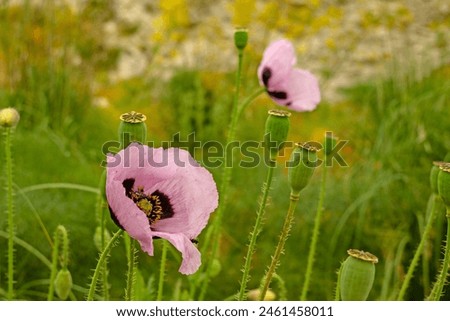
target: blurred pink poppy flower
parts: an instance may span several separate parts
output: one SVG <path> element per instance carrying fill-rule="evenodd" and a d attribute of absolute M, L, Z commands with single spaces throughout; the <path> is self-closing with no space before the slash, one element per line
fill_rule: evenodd
<path fill-rule="evenodd" d="M 218 204 L 218 195 L 216 185 L 211 174 L 194 160 L 187 151 L 175 148 L 153 148 L 133 142 L 125 149 L 114 155 L 107 155 L 107 166 L 106 194 L 112 218 L 118 226 L 125 230 L 128 234 L 139 242 L 142 250 L 153 256 L 153 238 L 163 238 L 169 241 L 182 255 L 182 262 L 179 272 L 185 274 L 194 274 L 201 264 L 201 254 L 193 243 L 207 223 L 210 215 L 216 208 Z"/>
<path fill-rule="evenodd" d="M 321 99 L 317 78 L 312 74 L 305 70 L 294 68 L 296 61 L 296 57 L 292 43 L 287 40 L 283 39 L 274 42 L 269 45 L 264 52 L 263 57 L 257 72 L 260 84 L 265 87 L 271 98 L 279 105 L 285 106 L 294 111 L 310 111 L 314 110 Z"/>

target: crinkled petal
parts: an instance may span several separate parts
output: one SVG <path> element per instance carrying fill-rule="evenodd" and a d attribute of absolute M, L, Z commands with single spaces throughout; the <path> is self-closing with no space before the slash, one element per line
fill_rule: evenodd
<path fill-rule="evenodd" d="M 269 88 L 276 87 L 280 83 L 284 81 L 285 77 L 289 74 L 293 67 L 296 63 L 296 58 L 294 49 L 292 43 L 287 40 L 283 39 L 274 42 L 269 45 L 264 52 L 262 60 L 257 72 L 259 81 L 262 86 L 265 86 L 263 79 L 263 74 L 266 69 L 269 69 L 271 75 L 268 81 L 267 86 Z"/>
<path fill-rule="evenodd" d="M 154 235 L 165 239 L 169 241 L 177 250 L 181 252 L 182 256 L 182 263 L 179 269 L 180 273 L 189 275 L 195 273 L 201 265 L 201 255 L 199 251 L 189 238 L 182 234 L 175 234 L 160 232 L 154 232 Z"/>
<path fill-rule="evenodd" d="M 271 98 L 278 104 L 286 106 L 290 109 L 297 111 L 310 111 L 314 110 L 321 99 L 320 91 L 317 78 L 314 75 L 307 71 L 299 69 L 294 69 L 277 88 L 270 89 L 277 92 L 282 92 L 286 94 L 286 98 L 282 99 L 277 98 L 271 95 Z"/>
<path fill-rule="evenodd" d="M 153 251 L 152 236 L 148 219 L 144 213 L 140 210 L 132 200 L 125 196 L 125 191 L 121 181 L 115 179 L 114 176 L 109 174 L 110 168 L 108 168 L 106 185 L 107 183 L 106 195 L 110 209 L 115 218 L 123 229 L 133 238 L 139 241 L 143 250 L 150 255 L 153 255 Z"/>
<path fill-rule="evenodd" d="M 152 230 L 173 233 L 182 233 L 192 239 L 197 237 L 208 222 L 210 215 L 218 206 L 218 195 L 216 186 L 213 177 L 209 171 L 199 165 L 190 155 L 187 151 L 180 149 L 173 149 L 174 162 L 178 162 L 181 165 L 171 180 L 162 181 L 154 185 L 147 193 L 158 190 L 168 196 L 171 201 L 175 216 L 155 222 L 152 226 Z"/>

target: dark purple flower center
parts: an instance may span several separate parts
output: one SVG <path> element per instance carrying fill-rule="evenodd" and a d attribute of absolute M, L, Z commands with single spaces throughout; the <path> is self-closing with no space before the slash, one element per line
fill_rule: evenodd
<path fill-rule="evenodd" d="M 263 69 L 262 76 L 262 80 L 267 90 L 267 93 L 272 97 L 276 99 L 287 99 L 287 93 L 283 91 L 269 91 L 268 88 L 268 82 L 272 75 L 272 72 L 270 68 L 266 67 Z M 291 104 L 289 103 L 290 104 L 285 104 L 287 105 Z"/>
<path fill-rule="evenodd" d="M 266 66 L 263 70 L 262 75 L 262 79 L 265 86 L 266 87 L 268 87 L 268 82 L 272 74 L 271 69 L 267 67 Z"/>
<path fill-rule="evenodd" d="M 133 179 L 127 179 L 122 183 L 125 189 L 125 195 L 132 200 L 141 211 L 145 213 L 148 218 L 150 225 L 154 223 L 159 220 L 168 218 L 173 216 L 174 212 L 168 196 L 158 190 L 154 191 L 152 194 L 148 194 L 144 193 L 143 187 L 137 187 L 137 190 L 133 189 L 135 180 Z"/>

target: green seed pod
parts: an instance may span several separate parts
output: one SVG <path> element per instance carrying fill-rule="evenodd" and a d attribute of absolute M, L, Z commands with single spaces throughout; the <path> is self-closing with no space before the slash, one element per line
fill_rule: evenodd
<path fill-rule="evenodd" d="M 278 155 L 279 151 L 283 148 L 288 135 L 290 123 L 289 120 L 291 113 L 280 110 L 270 110 L 268 113 L 268 117 L 266 121 L 265 127 L 265 131 L 264 140 L 266 153 L 268 154 L 271 161 L 275 161 L 275 160 Z"/>
<path fill-rule="evenodd" d="M 248 30 L 243 28 L 239 28 L 235 30 L 234 37 L 234 41 L 235 45 L 238 50 L 244 50 L 248 42 Z"/>
<path fill-rule="evenodd" d="M 350 255 L 342 264 L 340 272 L 340 293 L 342 301 L 365 301 L 369 294 L 373 284 L 375 275 L 375 265 L 378 261 L 378 258 L 371 253 L 358 250 L 351 249 L 346 252 Z"/>
<path fill-rule="evenodd" d="M 298 197 L 299 193 L 307 186 L 314 172 L 315 168 L 318 165 L 317 160 L 317 153 L 318 149 L 310 144 L 306 143 L 295 143 L 296 146 L 291 155 L 290 160 L 288 164 L 288 177 L 291 189 L 291 195 Z"/>
<path fill-rule="evenodd" d="M 118 132 L 119 136 L 119 140 L 121 144 L 122 149 L 126 148 L 129 144 L 133 142 L 137 142 L 142 144 L 146 144 L 147 136 L 147 128 L 145 123 L 146 117 L 144 114 L 138 113 L 132 110 L 131 112 L 123 114 L 120 117 L 121 123 L 120 123 Z"/>
<path fill-rule="evenodd" d="M 5 108 L 1 110 L 0 111 L 0 126 L 5 127 L 16 127 L 20 119 L 20 115 L 16 109 L 9 107 L 10 108 Z"/>
<path fill-rule="evenodd" d="M 438 165 L 440 170 L 439 172 L 437 182 L 438 180 L 438 193 L 443 201 L 448 210 L 449 208 L 450 210 L 450 163 L 443 162 L 439 162 Z"/>
<path fill-rule="evenodd" d="M 58 296 L 61 300 L 66 300 L 68 297 L 70 293 L 72 286 L 72 279 L 70 271 L 66 269 L 61 269 L 58 273 L 55 279 L 55 291 Z"/>

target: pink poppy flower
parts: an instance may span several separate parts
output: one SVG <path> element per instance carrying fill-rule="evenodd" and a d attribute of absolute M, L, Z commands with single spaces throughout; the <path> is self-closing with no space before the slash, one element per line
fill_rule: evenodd
<path fill-rule="evenodd" d="M 201 254 L 193 243 L 195 239 L 206 225 L 210 215 L 216 208 L 218 204 L 218 195 L 216 185 L 211 174 L 194 160 L 187 151 L 175 148 L 153 148 L 133 142 L 125 149 L 114 155 L 107 155 L 107 166 L 106 194 L 112 218 L 118 226 L 125 230 L 128 234 L 139 242 L 142 250 L 153 256 L 153 238 L 163 238 L 169 241 L 182 255 L 182 262 L 179 272 L 186 274 L 195 273 L 201 264 Z"/>
<path fill-rule="evenodd" d="M 262 60 L 257 72 L 260 84 L 265 87 L 271 98 L 279 105 L 285 106 L 294 111 L 310 111 L 314 110 L 321 99 L 318 82 L 315 76 L 306 70 L 295 68 L 296 58 L 293 46 L 288 40 L 283 39 L 274 42 L 268 46 L 264 52 Z"/>

